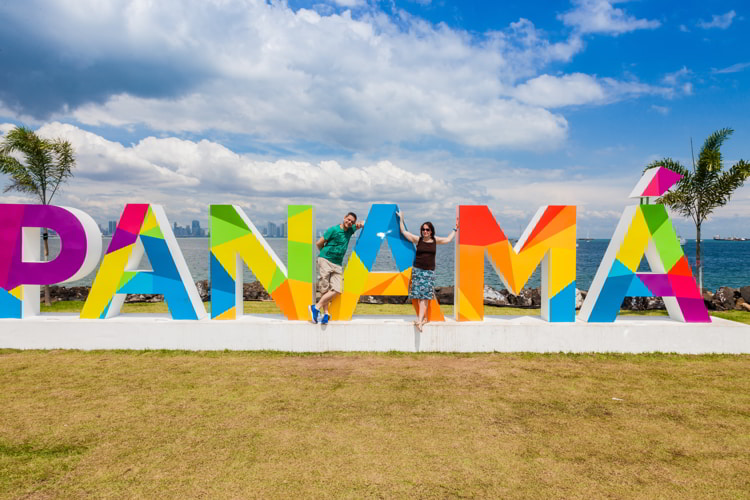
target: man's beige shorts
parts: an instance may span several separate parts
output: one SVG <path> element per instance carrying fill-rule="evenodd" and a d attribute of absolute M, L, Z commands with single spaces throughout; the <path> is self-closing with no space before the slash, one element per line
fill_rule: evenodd
<path fill-rule="evenodd" d="M 318 273 L 319 277 L 318 284 L 318 291 L 323 294 L 330 290 L 341 293 L 342 289 L 342 267 L 333 263 L 326 259 L 319 256 L 317 260 Z"/>

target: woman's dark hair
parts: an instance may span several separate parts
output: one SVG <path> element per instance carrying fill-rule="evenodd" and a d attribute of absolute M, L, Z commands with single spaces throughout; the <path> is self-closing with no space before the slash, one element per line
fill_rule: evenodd
<path fill-rule="evenodd" d="M 432 239 L 433 238 L 435 237 L 435 229 L 433 224 L 429 221 L 426 222 L 422 223 L 420 226 L 420 239 L 423 238 L 422 233 L 422 229 L 425 225 L 426 226 L 430 229 Z"/>

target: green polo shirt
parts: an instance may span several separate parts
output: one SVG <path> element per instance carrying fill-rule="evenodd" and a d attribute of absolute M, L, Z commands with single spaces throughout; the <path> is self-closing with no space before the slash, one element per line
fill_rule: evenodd
<path fill-rule="evenodd" d="M 319 251 L 319 256 L 328 260 L 334 264 L 342 265 L 344 257 L 346 253 L 351 236 L 355 233 L 355 225 L 346 230 L 342 229 L 340 225 L 336 225 L 327 229 L 323 236 L 326 241 L 325 246 Z"/>

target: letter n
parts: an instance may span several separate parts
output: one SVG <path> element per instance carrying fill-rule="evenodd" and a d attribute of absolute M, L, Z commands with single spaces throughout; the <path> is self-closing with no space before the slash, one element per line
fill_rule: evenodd
<path fill-rule="evenodd" d="M 233 205 L 210 205 L 211 252 L 210 260 L 211 285 L 211 317 L 218 320 L 235 319 L 243 314 L 243 260 L 288 320 L 302 320 L 308 317 L 307 307 L 314 302 L 314 284 L 313 240 L 315 231 L 314 218 L 314 208 L 310 205 L 288 205 L 288 230 L 287 249 L 289 270 L 274 252 L 258 230 L 240 207 Z"/>

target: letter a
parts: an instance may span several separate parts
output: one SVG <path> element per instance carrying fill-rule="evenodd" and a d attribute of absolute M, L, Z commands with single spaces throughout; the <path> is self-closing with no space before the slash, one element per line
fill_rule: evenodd
<path fill-rule="evenodd" d="M 329 308 L 333 320 L 351 320 L 357 303 L 361 295 L 403 296 L 408 294 L 409 285 L 416 248 L 400 233 L 400 225 L 396 215 L 398 208 L 396 204 L 373 204 L 363 227 L 343 274 L 344 281 L 342 293 L 333 300 Z M 386 241 L 391 251 L 399 272 L 374 272 L 373 267 L 383 241 Z M 432 322 L 445 321 L 438 303 L 434 297 L 428 304 L 427 317 Z M 412 300 L 415 310 L 419 301 Z"/>
<path fill-rule="evenodd" d="M 693 323 L 711 321 L 687 260 L 679 243 L 664 205 L 658 204 L 648 204 L 650 198 L 661 196 L 680 179 L 680 175 L 663 167 L 656 167 L 646 171 L 631 194 L 630 198 L 641 198 L 643 204 L 626 207 L 580 311 L 579 318 L 589 322 L 614 322 L 625 296 L 649 297 L 662 296 L 671 319 Z M 636 272 L 644 254 L 650 267 L 655 272 L 645 273 Z"/>
<path fill-rule="evenodd" d="M 128 204 L 124 209 L 81 314 L 81 319 L 110 318 L 118 314 L 127 294 L 163 294 L 173 319 L 194 320 L 204 318 L 206 314 L 198 292 L 162 207 L 158 205 L 140 204 Z M 135 270 L 145 252 L 154 271 L 139 271 Z"/>

